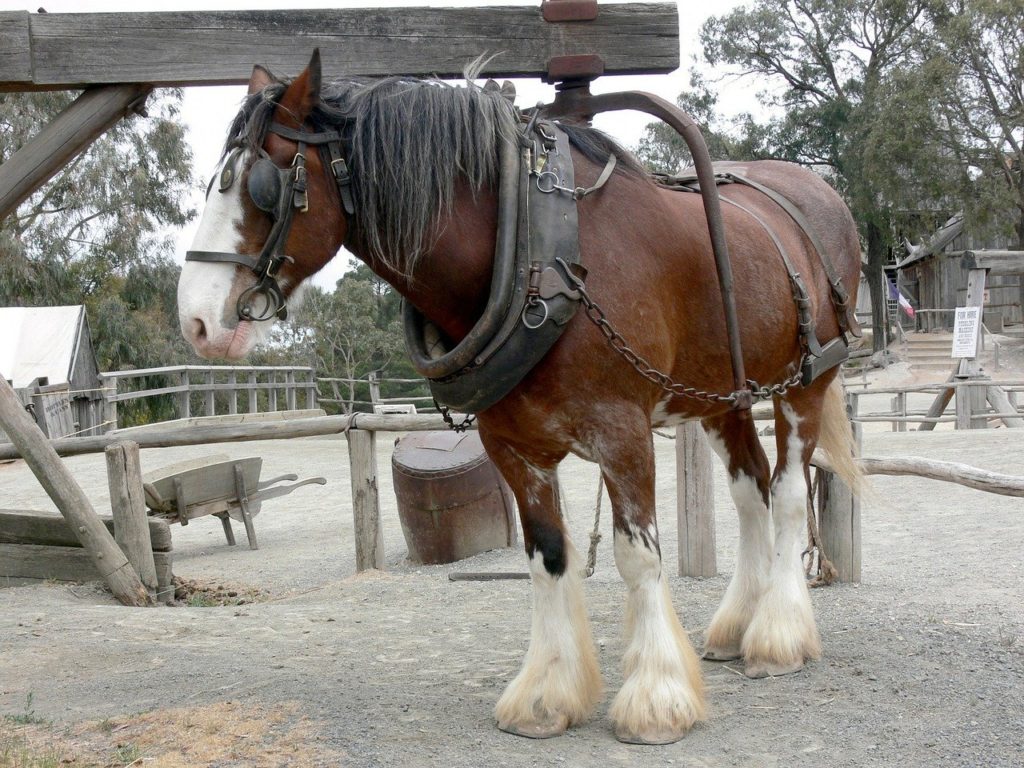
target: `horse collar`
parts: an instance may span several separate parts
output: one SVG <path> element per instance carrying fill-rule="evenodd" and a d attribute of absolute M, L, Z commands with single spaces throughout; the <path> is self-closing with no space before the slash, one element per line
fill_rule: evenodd
<path fill-rule="evenodd" d="M 484 314 L 463 340 L 439 357 L 433 351 L 439 332 L 407 301 L 404 307 L 406 346 L 415 369 L 428 380 L 433 397 L 441 404 L 466 413 L 476 413 L 490 407 L 511 391 L 546 355 L 578 308 L 579 294 L 572 286 L 586 275 L 579 256 L 577 201 L 604 184 L 611 170 L 591 189 L 576 188 L 568 136 L 553 123 L 532 121 L 521 135 L 519 148 L 502 148 L 498 230 L 490 297 Z"/>

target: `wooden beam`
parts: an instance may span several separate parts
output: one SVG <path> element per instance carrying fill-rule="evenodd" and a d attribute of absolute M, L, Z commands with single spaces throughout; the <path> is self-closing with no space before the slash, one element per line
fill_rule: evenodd
<path fill-rule="evenodd" d="M 29 19 L 29 13 L 24 11 L 15 11 L 11 12 L 0 12 L 0 72 L 3 78 L 15 84 L 30 84 L 32 79 Z"/>
<path fill-rule="evenodd" d="M 552 57 L 594 53 L 603 59 L 605 74 L 663 74 L 679 68 L 679 20 L 675 2 L 601 4 L 595 21 L 546 23 L 538 1 L 534 6 L 466 8 L 382 8 L 203 12 L 0 14 L 0 91 L 74 88 L 99 83 L 139 83 L 180 86 L 248 83 L 253 64 L 261 63 L 280 75 L 294 76 L 304 68 L 314 47 L 320 47 L 326 76 L 378 76 L 398 74 L 460 78 L 465 65 L 482 54 L 499 54 L 483 71 L 491 77 L 544 77 Z"/>
<path fill-rule="evenodd" d="M 81 543 L 72 531 L 65 519 L 58 514 L 31 510 L 22 510 L 0 509 L 0 543 L 44 545 L 66 547 L 81 547 Z M 150 516 L 148 522 L 152 546 L 155 551 L 170 551 L 172 547 L 170 528 L 166 520 Z M 100 517 L 101 521 L 111 534 L 115 533 L 113 519 L 109 517 Z"/>
<path fill-rule="evenodd" d="M 151 86 L 134 84 L 105 86 L 86 90 L 35 137 L 0 165 L 0 221 L 12 212 L 41 185 L 52 177 L 118 120 L 141 104 L 151 90 Z"/>
<path fill-rule="evenodd" d="M 966 269 L 987 269 L 990 276 L 1012 276 L 1024 274 L 1024 251 L 996 250 L 976 250 L 964 252 L 961 262 Z"/>
<path fill-rule="evenodd" d="M 100 575 L 86 550 L 76 547 L 62 547 L 42 545 L 10 544 L 0 543 L 0 577 L 17 578 L 50 579 L 64 581 L 87 581 L 101 579 Z M 164 601 L 173 595 L 171 567 L 171 553 L 157 551 L 154 556 L 158 573 L 162 574 L 161 593 Z"/>

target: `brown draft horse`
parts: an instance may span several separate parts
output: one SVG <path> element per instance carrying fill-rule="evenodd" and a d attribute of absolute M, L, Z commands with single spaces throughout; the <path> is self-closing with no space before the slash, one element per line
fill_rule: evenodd
<path fill-rule="evenodd" d="M 774 397 L 778 460 L 773 473 L 749 418 L 725 404 L 674 396 L 642 378 L 609 347 L 599 330 L 580 311 L 542 362 L 502 400 L 479 414 L 479 430 L 488 453 L 507 479 L 518 502 L 533 588 L 533 627 L 523 666 L 496 704 L 499 728 L 530 737 L 552 737 L 589 717 L 601 695 L 602 684 L 584 602 L 579 561 L 560 515 L 556 467 L 569 452 L 599 464 L 614 507 L 614 561 L 627 586 L 624 682 L 609 709 L 617 737 L 628 742 L 667 743 L 678 739 L 706 714 L 700 666 L 671 602 L 662 563 L 656 519 L 652 429 L 698 418 L 727 469 L 741 524 L 736 572 L 705 635 L 705 659 L 742 659 L 751 678 L 793 672 L 820 655 L 820 645 L 800 559 L 811 455 L 817 444 L 853 476 L 849 429 L 835 370 Z M 180 323 L 185 336 L 202 356 L 240 358 L 251 349 L 290 295 L 346 245 L 455 342 L 468 333 L 487 302 L 496 231 L 496 146 L 516 139 L 521 117 L 507 99 L 492 89 L 398 78 L 321 84 L 317 55 L 295 80 L 283 83 L 258 66 L 251 77 L 248 97 L 235 121 L 179 286 Z M 636 351 L 674 379 L 708 392 L 731 392 L 730 365 L 722 305 L 701 197 L 662 189 L 608 138 L 587 128 L 571 131 L 577 184 L 593 185 L 609 152 L 618 155 L 618 167 L 602 190 L 578 202 L 580 248 L 590 294 Z M 766 384 L 782 382 L 794 374 L 802 356 L 790 283 L 776 244 L 754 214 L 770 226 L 806 281 L 821 342 L 839 335 L 822 268 L 806 236 L 778 206 L 756 190 L 735 184 L 721 193 L 744 206 L 723 205 L 748 377 Z M 818 232 L 852 296 L 856 292 L 861 251 L 853 222 L 841 198 L 812 172 L 780 162 L 746 163 L 745 174 L 792 199 Z M 283 258 L 272 263 L 276 294 L 261 287 L 251 265 L 290 216 Z M 332 130 L 343 134 L 345 192 L 331 171 L 336 160 L 316 143 Z M 300 178 L 305 209 L 275 209 L 276 185 Z"/>

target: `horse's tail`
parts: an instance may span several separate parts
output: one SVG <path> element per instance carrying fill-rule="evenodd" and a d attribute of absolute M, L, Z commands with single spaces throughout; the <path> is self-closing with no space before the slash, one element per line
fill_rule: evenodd
<path fill-rule="evenodd" d="M 860 489 L 864 475 L 856 460 L 859 452 L 854 437 L 847 411 L 841 379 L 837 376 L 826 391 L 822 405 L 820 433 L 817 446 L 827 454 L 831 471 L 837 474 L 856 494 Z"/>

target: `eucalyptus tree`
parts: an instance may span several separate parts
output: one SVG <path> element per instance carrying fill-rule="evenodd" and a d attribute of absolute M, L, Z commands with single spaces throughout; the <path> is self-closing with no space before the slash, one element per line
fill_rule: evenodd
<path fill-rule="evenodd" d="M 180 119 L 181 91 L 159 91 L 149 100 L 149 116 L 134 116 L 121 120 L 19 207 L 13 214 L 0 221 L 0 305 L 46 305 L 84 303 L 89 297 L 110 293 L 111 285 L 128 277 L 132 268 L 157 264 L 170 258 L 174 248 L 173 233 L 195 215 L 185 201 L 193 182 L 191 154 Z M 67 92 L 0 93 L 0 163 L 7 159 L 72 101 L 74 94 Z M 176 312 L 159 319 L 168 327 L 175 322 Z"/>
<path fill-rule="evenodd" d="M 701 34 L 705 60 L 714 67 L 727 67 L 731 74 L 757 79 L 764 89 L 758 97 L 778 115 L 763 128 L 759 153 L 819 168 L 846 197 L 863 236 L 868 257 L 863 269 L 872 286 L 882 286 L 883 269 L 892 247 L 893 185 L 892 170 L 872 163 L 871 142 L 879 130 L 894 129 L 913 139 L 917 128 L 890 110 L 893 76 L 921 62 L 920 35 L 927 25 L 928 0 L 757 0 L 752 5 L 706 21 Z M 872 313 L 875 349 L 885 345 L 884 293 L 874 289 Z"/>

